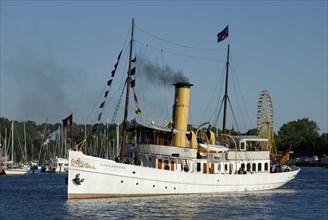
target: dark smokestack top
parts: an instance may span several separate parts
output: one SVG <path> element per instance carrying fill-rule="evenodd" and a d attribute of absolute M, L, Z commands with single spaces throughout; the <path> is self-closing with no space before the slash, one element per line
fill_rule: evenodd
<path fill-rule="evenodd" d="M 189 88 L 194 85 L 187 82 L 176 82 L 178 83 L 171 84 L 175 86 L 175 88 Z"/>

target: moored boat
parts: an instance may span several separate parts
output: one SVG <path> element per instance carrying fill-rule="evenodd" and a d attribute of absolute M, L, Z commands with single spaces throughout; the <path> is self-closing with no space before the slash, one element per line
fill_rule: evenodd
<path fill-rule="evenodd" d="M 19 166 L 11 166 L 6 169 L 4 171 L 6 175 L 17 175 L 26 174 L 28 172 L 28 168 L 27 167 Z"/>
<path fill-rule="evenodd" d="M 68 170 L 68 159 L 64 158 L 61 158 L 57 157 L 55 158 L 50 160 L 47 165 L 46 170 L 46 172 L 67 172 Z"/>
<path fill-rule="evenodd" d="M 12 121 L 11 128 L 11 161 L 7 162 L 7 161 L 3 164 L 5 164 L 5 168 L 4 171 L 6 175 L 17 175 L 26 174 L 28 170 L 28 166 L 24 166 L 23 164 L 15 164 L 14 161 L 14 121 Z M 7 159 L 7 154 L 6 157 Z"/>
<path fill-rule="evenodd" d="M 40 166 L 36 163 L 33 162 L 29 164 L 29 170 L 28 168 L 27 174 L 39 174 L 43 172 L 45 170 L 41 167 L 43 166 Z"/>

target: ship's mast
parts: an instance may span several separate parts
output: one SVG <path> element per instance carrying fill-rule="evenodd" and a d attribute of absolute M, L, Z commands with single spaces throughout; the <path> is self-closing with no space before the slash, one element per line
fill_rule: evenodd
<path fill-rule="evenodd" d="M 123 131 L 122 138 L 121 151 L 120 160 L 123 161 L 124 155 L 124 148 L 126 141 L 126 132 L 128 120 L 128 113 L 129 99 L 130 87 L 131 83 L 130 82 L 131 78 L 131 74 L 132 56 L 133 41 L 134 29 L 134 18 L 132 18 L 132 27 L 131 32 L 130 49 L 129 60 L 128 75 L 126 83 L 127 85 L 126 97 L 125 104 L 124 118 L 123 125 Z"/>
<path fill-rule="evenodd" d="M 230 45 L 228 44 L 227 56 L 226 67 L 226 73 L 225 90 L 225 94 L 223 98 L 224 98 L 224 107 L 223 122 L 222 133 L 225 134 L 226 132 L 225 133 L 226 127 L 226 121 L 227 105 L 227 99 L 229 98 L 228 95 L 228 84 L 229 68 L 229 61 L 230 49 Z"/>

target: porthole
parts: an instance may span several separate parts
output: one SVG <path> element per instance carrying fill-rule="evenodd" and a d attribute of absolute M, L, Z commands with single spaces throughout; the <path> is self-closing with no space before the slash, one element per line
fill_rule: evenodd
<path fill-rule="evenodd" d="M 138 182 L 135 184 L 138 185 Z"/>
<path fill-rule="evenodd" d="M 121 180 L 121 183 L 123 183 L 123 180 Z"/>
<path fill-rule="evenodd" d="M 155 185 L 153 185 L 153 188 L 155 188 Z"/>

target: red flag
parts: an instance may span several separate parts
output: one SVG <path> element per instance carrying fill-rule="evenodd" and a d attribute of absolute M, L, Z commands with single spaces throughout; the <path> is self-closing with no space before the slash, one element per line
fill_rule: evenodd
<path fill-rule="evenodd" d="M 287 147 L 282 153 L 280 157 L 280 162 L 283 166 L 284 163 L 285 165 L 287 161 L 289 156 L 290 147 Z"/>
<path fill-rule="evenodd" d="M 218 40 L 217 38 L 217 42 L 220 42 L 227 38 L 229 35 L 229 29 L 227 25 L 224 30 L 217 34 Z"/>
<path fill-rule="evenodd" d="M 73 114 L 70 115 L 66 118 L 62 120 L 63 122 L 63 127 L 71 126 L 73 123 Z"/>

